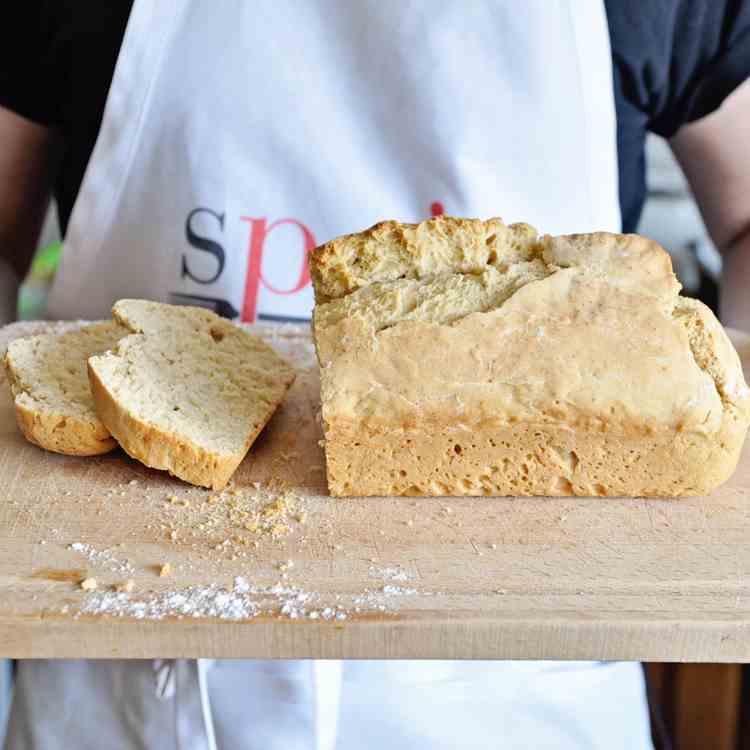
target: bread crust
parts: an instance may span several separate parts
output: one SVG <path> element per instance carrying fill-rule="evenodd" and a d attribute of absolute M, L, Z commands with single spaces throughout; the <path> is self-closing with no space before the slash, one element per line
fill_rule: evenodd
<path fill-rule="evenodd" d="M 579 432 L 567 427 L 544 424 L 522 423 L 502 426 L 484 425 L 470 431 L 436 427 L 434 431 L 412 430 L 385 431 L 333 424 L 329 428 L 325 447 L 329 490 L 333 496 L 378 496 L 401 495 L 438 496 L 533 496 L 674 497 L 704 495 L 727 480 L 734 472 L 741 452 L 746 428 L 743 415 L 732 409 L 725 416 L 718 435 L 668 432 L 624 435 L 616 432 Z"/>
<path fill-rule="evenodd" d="M 83 420 L 73 416 L 53 413 L 29 408 L 15 399 L 14 404 L 17 425 L 26 439 L 37 446 L 56 453 L 78 456 L 90 456 L 104 454 L 117 448 L 117 443 L 103 425 L 87 420 Z"/>
<path fill-rule="evenodd" d="M 17 366 L 12 353 L 14 348 L 35 337 L 24 337 L 11 343 L 3 358 L 3 362 L 14 402 L 15 418 L 20 431 L 28 441 L 46 450 L 67 455 L 83 456 L 101 455 L 117 448 L 117 443 L 92 410 L 90 416 L 83 416 L 64 411 L 34 397 Z M 113 330 L 113 323 L 94 323 L 77 331 L 71 331 L 64 334 L 39 334 L 43 337 L 59 340 L 63 346 L 65 337 L 75 336 L 86 330 Z"/>
<path fill-rule="evenodd" d="M 416 224 L 408 224 L 395 221 L 383 221 L 361 232 L 336 238 L 318 247 L 311 253 L 309 262 L 316 303 L 320 303 L 343 297 L 371 283 L 402 278 L 421 278 L 442 272 L 450 268 L 463 272 L 476 272 L 505 256 L 522 254 L 537 243 L 537 231 L 528 224 L 518 223 L 506 226 L 499 217 L 485 221 L 449 216 L 439 216 Z"/>

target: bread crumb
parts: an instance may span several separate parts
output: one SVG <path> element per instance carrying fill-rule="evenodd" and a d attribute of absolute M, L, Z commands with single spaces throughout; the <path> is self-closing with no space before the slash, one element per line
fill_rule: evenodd
<path fill-rule="evenodd" d="M 162 577 L 167 577 L 171 575 L 172 571 L 171 563 L 167 562 L 162 565 L 160 569 L 159 576 Z"/>
<path fill-rule="evenodd" d="M 135 584 L 134 579 L 128 579 L 128 580 L 115 586 L 115 591 L 119 593 L 130 593 L 134 590 Z"/>
<path fill-rule="evenodd" d="M 186 507 L 190 507 L 190 501 L 185 498 L 181 498 L 174 494 L 167 497 L 168 502 L 171 504 Z"/>
<path fill-rule="evenodd" d="M 275 517 L 284 513 L 287 507 L 286 499 L 282 498 L 278 498 L 264 507 L 261 512 L 263 517 L 268 518 Z"/>
<path fill-rule="evenodd" d="M 80 582 L 80 588 L 85 591 L 92 591 L 97 589 L 98 584 L 96 578 L 91 577 L 87 577 Z"/>

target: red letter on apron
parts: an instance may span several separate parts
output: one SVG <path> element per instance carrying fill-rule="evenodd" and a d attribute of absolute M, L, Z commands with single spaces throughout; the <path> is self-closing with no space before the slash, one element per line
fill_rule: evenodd
<path fill-rule="evenodd" d="M 309 254 L 315 246 L 315 239 L 311 231 L 301 222 L 292 218 L 278 220 L 267 226 L 265 218 L 256 219 L 251 217 L 241 217 L 241 220 L 250 223 L 250 234 L 248 260 L 248 268 L 246 278 L 244 299 L 241 317 L 242 322 L 255 322 L 259 289 L 261 283 L 274 294 L 287 295 L 297 293 L 310 283 L 310 278 L 308 266 L 308 258 Z M 273 229 L 284 224 L 295 224 L 302 232 L 305 250 L 301 269 L 296 283 L 292 288 L 285 290 L 275 288 L 264 279 L 262 273 L 262 258 L 264 246 L 267 237 Z"/>

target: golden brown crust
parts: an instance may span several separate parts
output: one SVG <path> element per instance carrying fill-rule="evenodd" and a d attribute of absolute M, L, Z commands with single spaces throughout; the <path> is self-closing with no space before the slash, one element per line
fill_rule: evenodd
<path fill-rule="evenodd" d="M 86 456 L 100 455 L 112 451 L 117 447 L 117 443 L 103 425 L 68 415 L 59 415 L 28 408 L 16 400 L 14 404 L 17 424 L 25 438 L 36 445 L 47 450 L 67 455 Z"/>
<path fill-rule="evenodd" d="M 647 435 L 629 435 L 582 432 L 559 426 L 522 423 L 472 431 L 437 428 L 432 432 L 351 430 L 329 427 L 330 436 L 325 443 L 329 490 L 333 496 L 441 495 L 538 496 L 626 496 L 671 497 L 704 495 L 727 480 L 737 467 L 746 427 L 736 412 L 728 414 L 717 436 L 664 432 Z"/>

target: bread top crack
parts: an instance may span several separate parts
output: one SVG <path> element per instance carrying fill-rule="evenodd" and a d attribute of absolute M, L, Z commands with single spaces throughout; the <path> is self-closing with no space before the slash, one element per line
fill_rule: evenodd
<path fill-rule="evenodd" d="M 314 330 L 322 378 L 323 418 L 327 425 L 357 422 L 374 429 L 429 429 L 431 425 L 451 425 L 457 429 L 521 421 L 562 424 L 572 428 L 628 434 L 667 430 L 714 434 L 726 428 L 727 419 L 744 431 L 750 418 L 750 396 L 737 355 L 720 324 L 702 303 L 679 296 L 680 288 L 668 255 L 658 244 L 640 236 L 600 233 L 541 238 L 529 224 L 504 225 L 500 219 L 479 220 L 438 217 L 412 226 L 387 221 L 357 235 L 342 237 L 318 248 L 311 256 L 311 272 L 315 288 Z"/>

